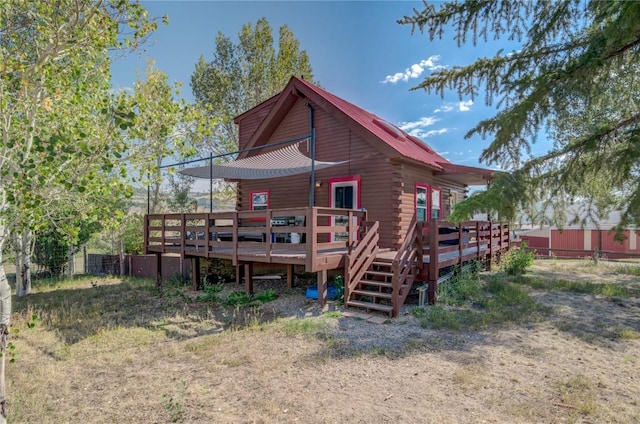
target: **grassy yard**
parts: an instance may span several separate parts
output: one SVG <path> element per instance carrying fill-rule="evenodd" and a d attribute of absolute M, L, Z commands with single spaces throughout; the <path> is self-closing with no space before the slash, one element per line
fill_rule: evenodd
<path fill-rule="evenodd" d="M 33 295 L 15 300 L 7 374 L 9 421 L 26 423 L 121 422 L 279 422 L 611 422 L 634 423 L 640 421 L 640 282 L 637 265 L 611 266 L 560 260 L 536 262 L 532 271 L 519 278 L 499 273 L 464 274 L 441 290 L 441 302 L 379 325 L 343 316 L 340 308 L 324 315 L 302 295 L 304 286 L 285 293 L 279 285 L 268 286 L 252 299 L 239 293 L 236 285 L 213 286 L 196 293 L 178 284 L 167 284 L 160 292 L 150 280 L 91 278 L 36 284 Z"/>

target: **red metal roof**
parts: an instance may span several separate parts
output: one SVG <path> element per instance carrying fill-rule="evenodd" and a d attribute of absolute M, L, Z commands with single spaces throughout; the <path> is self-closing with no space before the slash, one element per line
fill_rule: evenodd
<path fill-rule="evenodd" d="M 447 159 L 439 155 L 427 144 L 421 140 L 408 134 L 391 123 L 309 82 L 293 76 L 289 84 L 293 83 L 297 86 L 302 85 L 331 104 L 339 111 L 345 114 L 346 116 L 360 125 L 396 151 L 402 156 L 412 159 L 431 166 L 437 169 L 442 169 L 442 164 L 450 163 Z"/>

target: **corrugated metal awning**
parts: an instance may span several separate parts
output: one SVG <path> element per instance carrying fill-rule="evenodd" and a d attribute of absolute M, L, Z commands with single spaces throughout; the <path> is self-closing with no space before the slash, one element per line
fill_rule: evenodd
<path fill-rule="evenodd" d="M 209 179 L 212 175 L 213 179 L 226 179 L 235 180 L 276 178 L 306 173 L 311 171 L 312 160 L 301 152 L 299 147 L 302 142 L 298 142 L 291 145 L 272 151 L 241 159 L 229 163 L 209 165 L 185 169 L 177 171 L 182 174 L 200 178 Z M 345 163 L 348 161 L 332 162 L 316 161 L 314 165 L 315 170 L 323 169 L 329 167 Z"/>

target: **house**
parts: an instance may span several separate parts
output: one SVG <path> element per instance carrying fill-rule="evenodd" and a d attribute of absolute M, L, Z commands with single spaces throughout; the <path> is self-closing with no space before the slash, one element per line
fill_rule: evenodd
<path fill-rule="evenodd" d="M 235 118 L 235 122 L 239 127 L 239 151 L 298 137 L 309 133 L 312 126 L 315 134 L 315 159 L 319 161 L 344 163 L 315 171 L 314 206 L 366 209 L 369 220 L 380 222 L 379 247 L 397 249 L 403 242 L 412 218 L 416 215 L 418 221 L 446 220 L 454 203 L 464 198 L 466 186 L 485 185 L 491 181 L 493 174 L 491 170 L 452 164 L 421 140 L 406 133 L 393 124 L 303 79 L 292 77 L 282 92 Z M 309 204 L 310 183 L 308 173 L 286 177 L 238 181 L 237 210 L 241 211 L 259 208 L 282 208 L 303 207 Z M 255 152 L 245 152 L 238 159 L 246 158 Z M 303 144 L 301 149 L 308 149 L 309 145 Z"/>
<path fill-rule="evenodd" d="M 494 171 L 453 164 L 421 140 L 406 133 L 393 124 L 303 79 L 292 77 L 282 92 L 235 118 L 239 131 L 239 155 L 233 163 L 200 167 L 179 172 L 205 178 L 224 178 L 238 183 L 236 211 L 227 212 L 145 215 L 145 252 L 158 254 L 173 253 L 198 261 L 201 257 L 230 259 L 237 269 L 236 276 L 239 283 L 243 273 L 247 292 L 253 292 L 253 264 L 278 264 L 287 266 L 287 283 L 291 284 L 293 267 L 297 265 L 317 274 L 318 299 L 323 304 L 327 294 L 327 270 L 340 270 L 344 273 L 345 305 L 381 311 L 397 316 L 415 281 L 425 282 L 420 289 L 420 299 L 428 292 L 428 301 L 435 302 L 437 284 L 450 274 L 449 269 L 454 265 L 462 266 L 473 260 L 482 260 L 490 267 L 491 260 L 509 247 L 509 226 L 483 221 L 469 222 L 456 226 L 446 221 L 455 202 L 464 199 L 467 186 L 488 184 Z M 200 278 L 194 272 L 194 285 Z M 157 276 L 161 275 L 159 259 Z"/>

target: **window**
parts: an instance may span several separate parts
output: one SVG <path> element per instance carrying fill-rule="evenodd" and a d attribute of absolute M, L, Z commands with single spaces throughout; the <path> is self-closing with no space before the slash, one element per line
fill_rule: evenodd
<path fill-rule="evenodd" d="M 439 188 L 434 188 L 424 184 L 416 184 L 415 189 L 415 206 L 416 218 L 418 222 L 423 222 L 442 219 L 442 190 Z"/>
<path fill-rule="evenodd" d="M 442 207 L 441 202 L 441 190 L 432 188 L 431 193 L 431 219 L 436 220 L 441 218 L 441 211 Z"/>
<path fill-rule="evenodd" d="M 344 177 L 330 178 L 328 182 L 329 188 L 329 205 L 333 208 L 360 209 L 360 187 L 361 177 L 357 176 L 348 176 Z M 348 216 L 334 216 L 331 220 L 333 226 L 348 226 Z M 348 240 L 348 233 L 331 233 L 331 241 L 344 241 Z M 357 228 L 358 222 L 357 218 L 353 217 L 353 222 L 354 228 Z M 352 236 L 355 241 L 357 238 L 357 231 Z"/>
<path fill-rule="evenodd" d="M 269 190 L 265 191 L 255 191 L 250 193 L 250 208 L 252 211 L 261 210 L 265 210 L 269 208 Z"/>
<path fill-rule="evenodd" d="M 427 221 L 427 197 L 428 187 L 426 186 L 416 185 L 415 197 L 415 201 L 416 213 L 417 221 L 422 222 Z"/>

